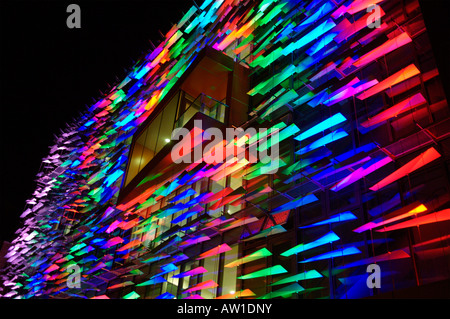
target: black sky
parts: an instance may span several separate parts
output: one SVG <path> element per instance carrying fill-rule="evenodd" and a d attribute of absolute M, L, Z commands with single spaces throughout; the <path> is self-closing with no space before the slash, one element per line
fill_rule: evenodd
<path fill-rule="evenodd" d="M 160 32 L 165 34 L 193 4 L 192 0 L 102 1 L 6 1 L 0 0 L 0 148 L 0 240 L 10 241 L 15 238 L 14 231 L 21 226 L 19 217 L 25 206 L 25 201 L 30 198 L 36 186 L 34 181 L 43 157 L 47 156 L 55 134 L 81 112 L 104 92 L 108 91 L 108 84 L 117 84 L 116 75 L 121 81 L 142 53 L 151 49 L 150 39 L 157 46 L 162 39 Z M 69 29 L 66 25 L 67 14 L 66 9 L 70 3 L 77 3 L 81 9 L 81 29 Z"/>

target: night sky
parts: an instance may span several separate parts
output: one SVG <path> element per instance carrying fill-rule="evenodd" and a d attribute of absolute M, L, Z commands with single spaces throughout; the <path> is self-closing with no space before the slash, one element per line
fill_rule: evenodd
<path fill-rule="evenodd" d="M 101 92 L 109 91 L 108 83 L 112 85 L 119 83 L 143 52 L 148 52 L 152 48 L 149 39 L 157 46 L 162 39 L 161 31 L 164 35 L 194 3 L 190 0 L 91 1 L 36 1 L 0 0 L 0 131 L 0 175 L 0 240 L 12 241 L 15 237 L 14 233 L 21 225 L 19 217 L 25 206 L 25 200 L 30 198 L 36 186 L 34 179 L 39 170 L 42 158 L 47 156 L 55 134 L 88 106 L 101 97 Z M 444 0 L 420 0 L 425 4 L 424 13 L 444 84 L 448 90 L 450 45 L 448 18 L 448 2 Z M 71 2 L 81 6 L 81 29 L 69 29 L 66 25 L 67 14 L 66 9 Z"/>
<path fill-rule="evenodd" d="M 193 4 L 191 0 L 103 1 L 6 1 L 0 0 L 0 114 L 1 124 L 0 140 L 1 146 L 0 163 L 0 240 L 12 241 L 15 237 L 14 233 L 21 225 L 19 217 L 24 209 L 26 200 L 30 198 L 36 187 L 35 179 L 43 158 L 47 156 L 56 134 L 70 122 L 101 96 L 100 91 L 105 93 L 109 90 L 108 85 L 118 84 L 144 52 L 151 50 L 150 40 L 157 46 L 163 38 L 159 31 L 165 34 Z M 70 3 L 77 3 L 81 9 L 81 29 L 69 29 L 66 25 L 67 14 L 66 9 Z"/>

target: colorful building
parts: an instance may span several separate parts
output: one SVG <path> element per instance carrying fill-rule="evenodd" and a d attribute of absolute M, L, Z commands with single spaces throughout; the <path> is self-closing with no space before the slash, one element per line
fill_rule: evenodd
<path fill-rule="evenodd" d="M 418 0 L 261 0 L 206 0 L 199 6 L 195 5 L 165 34 L 165 40 L 138 61 L 125 78 L 65 129 L 52 146 L 37 179 L 37 187 L 21 216 L 25 222 L 5 255 L 8 265 L 3 274 L 3 298 L 157 298 L 161 299 L 266 298 L 351 298 L 413 296 L 420 289 L 431 289 L 439 297 L 449 296 L 450 278 L 450 112 Z M 228 137 L 231 128 L 258 134 Z M 190 132 L 181 139 L 173 132 Z"/>

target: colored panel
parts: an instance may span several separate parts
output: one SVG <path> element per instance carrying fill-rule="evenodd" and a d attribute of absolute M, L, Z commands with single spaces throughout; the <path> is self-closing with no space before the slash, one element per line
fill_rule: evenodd
<path fill-rule="evenodd" d="M 314 194 L 310 194 L 303 197 L 300 197 L 292 201 L 278 207 L 274 209 L 272 209 L 272 214 L 275 213 L 284 211 L 292 209 L 303 206 L 309 204 L 318 200 L 318 199 Z"/>
<path fill-rule="evenodd" d="M 361 251 L 355 247 L 349 247 L 347 248 L 339 249 L 313 257 L 307 259 L 303 261 L 300 261 L 300 263 L 306 263 L 315 261 L 320 260 L 332 258 L 341 257 L 361 253 Z"/>
<path fill-rule="evenodd" d="M 340 268 L 348 268 L 360 266 L 363 266 L 375 263 L 379 263 L 384 261 L 388 261 L 402 259 L 409 258 L 411 257 L 408 253 L 401 249 L 399 250 L 393 251 L 388 253 L 364 259 L 351 263 L 347 264 Z"/>
<path fill-rule="evenodd" d="M 339 129 L 325 136 L 306 146 L 295 152 L 296 154 L 301 155 L 305 154 L 320 147 L 324 146 L 328 144 L 336 141 L 349 135 L 343 129 Z"/>
<path fill-rule="evenodd" d="M 218 284 L 212 280 L 207 280 L 209 281 L 202 282 L 196 285 L 185 290 L 183 293 L 188 293 L 205 289 L 214 288 L 218 286 Z"/>
<path fill-rule="evenodd" d="M 216 299 L 232 299 L 239 298 L 252 297 L 257 296 L 249 289 L 244 289 L 244 290 L 233 293 L 223 295 L 219 297 L 215 298 Z"/>
<path fill-rule="evenodd" d="M 136 287 L 146 286 L 161 283 L 166 282 L 166 281 L 163 277 L 159 276 L 149 280 L 136 285 Z"/>
<path fill-rule="evenodd" d="M 426 205 L 421 204 L 413 203 L 403 208 L 384 217 L 380 218 L 368 223 L 361 226 L 352 231 L 360 233 L 367 230 L 368 230 L 388 224 L 408 217 L 427 211 Z M 394 217 L 389 217 L 393 215 L 397 215 Z"/>
<path fill-rule="evenodd" d="M 299 227 L 301 229 L 313 227 L 327 224 L 343 222 L 345 221 L 358 219 L 357 218 L 354 214 L 349 211 L 342 213 L 340 213 L 329 218 L 312 224 Z"/>
<path fill-rule="evenodd" d="M 242 240 L 244 241 L 248 241 L 253 240 L 259 238 L 266 237 L 281 233 L 286 232 L 286 229 L 282 227 L 284 226 L 278 225 L 274 225 L 276 226 L 270 227 L 268 228 L 258 232 L 258 233 L 248 238 Z"/>
<path fill-rule="evenodd" d="M 408 43 L 412 41 L 408 34 L 405 32 L 390 40 L 389 40 L 380 46 L 375 49 L 364 55 L 353 63 L 354 66 L 358 68 L 364 66 L 369 63 L 390 52 L 395 50 Z"/>
<path fill-rule="evenodd" d="M 277 290 L 269 293 L 263 296 L 258 298 L 259 299 L 272 299 L 278 297 L 282 297 L 286 298 L 293 294 L 293 293 L 297 293 L 306 290 L 297 283 L 295 283 Z"/>
<path fill-rule="evenodd" d="M 208 271 L 203 267 L 200 266 L 188 271 L 186 271 L 177 275 L 173 275 L 172 278 L 182 278 L 190 276 L 194 276 L 200 274 L 205 273 Z"/>
<path fill-rule="evenodd" d="M 388 109 L 370 118 L 366 121 L 360 125 L 367 128 L 375 125 L 387 120 L 400 114 L 406 111 L 421 105 L 422 104 L 427 102 L 420 92 L 416 94 L 417 95 L 412 96 Z"/>
<path fill-rule="evenodd" d="M 291 276 L 282 279 L 277 281 L 276 282 L 271 284 L 271 286 L 283 284 L 293 282 L 304 280 L 319 278 L 323 277 L 318 271 L 314 270 L 310 270 L 308 271 Z"/>
<path fill-rule="evenodd" d="M 346 121 L 346 119 L 341 113 L 337 113 L 331 117 L 321 122 L 295 137 L 296 141 L 301 141 L 332 127 L 345 121 Z"/>
<path fill-rule="evenodd" d="M 215 256 L 216 255 L 228 251 L 232 249 L 225 243 L 225 244 L 218 245 L 218 246 L 205 252 L 201 254 L 200 254 L 198 258 L 195 258 L 198 260 L 203 259 L 207 257 Z"/>
<path fill-rule="evenodd" d="M 386 157 L 380 160 L 376 159 L 370 161 L 350 174 L 339 182 L 330 188 L 332 190 L 336 192 L 350 185 L 373 172 L 393 161 L 390 157 Z"/>

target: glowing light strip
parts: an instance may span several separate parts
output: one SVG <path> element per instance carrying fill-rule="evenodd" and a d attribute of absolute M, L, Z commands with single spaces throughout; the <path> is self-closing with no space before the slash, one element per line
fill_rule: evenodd
<path fill-rule="evenodd" d="M 339 182 L 330 188 L 332 190 L 336 192 L 350 185 L 373 172 L 393 161 L 390 157 L 386 157 L 380 160 L 376 159 L 369 162 L 355 171 L 350 174 Z"/>
<path fill-rule="evenodd" d="M 367 82 L 359 81 L 358 83 L 351 86 L 347 87 L 342 91 L 336 94 L 334 94 L 329 98 L 325 101 L 322 103 L 327 106 L 331 106 L 342 101 L 370 88 L 379 83 L 378 80 L 374 79 L 374 80 Z"/>
<path fill-rule="evenodd" d="M 259 299 L 272 299 L 278 297 L 287 297 L 293 294 L 293 293 L 297 293 L 306 290 L 297 283 L 295 283 L 288 286 L 269 293 L 258 298 Z"/>
<path fill-rule="evenodd" d="M 175 275 L 173 275 L 172 278 L 184 278 L 190 276 L 194 276 L 200 274 L 205 273 L 208 271 L 203 267 L 200 266 L 188 271 Z"/>
<path fill-rule="evenodd" d="M 397 224 L 379 229 L 375 230 L 378 232 L 384 232 L 413 227 L 434 223 L 436 223 L 450 220 L 450 209 L 446 209 L 438 212 L 419 217 Z"/>
<path fill-rule="evenodd" d="M 284 227 L 280 225 L 275 225 L 275 226 L 265 229 L 250 237 L 243 240 L 244 241 L 248 241 L 253 240 L 259 238 L 266 237 L 277 234 L 281 233 L 286 232 L 286 229 L 282 228 Z"/>
<path fill-rule="evenodd" d="M 307 259 L 303 261 L 300 261 L 300 263 L 306 263 L 315 261 L 320 260 L 332 258 L 341 257 L 361 253 L 361 252 L 358 248 L 354 247 L 349 247 L 347 248 L 339 249 L 313 257 Z"/>
<path fill-rule="evenodd" d="M 321 221 L 311 224 L 299 227 L 301 229 L 303 229 L 328 224 L 335 223 L 357 219 L 357 218 L 354 214 L 349 211 L 342 213 L 340 213 L 322 221 Z"/>
<path fill-rule="evenodd" d="M 322 237 L 312 242 L 306 244 L 302 243 L 280 254 L 282 256 L 286 257 L 306 251 L 320 246 L 326 244 L 336 241 L 340 239 L 334 232 L 330 232 L 328 233 Z"/>
<path fill-rule="evenodd" d="M 286 56 L 294 51 L 299 49 L 311 42 L 317 39 L 330 30 L 337 25 L 330 19 L 328 19 L 320 25 L 314 29 L 306 35 L 297 41 L 290 44 L 283 49 L 282 52 L 283 55 Z"/>
<path fill-rule="evenodd" d="M 325 73 L 339 81 L 377 58 L 410 42 L 409 36 L 405 32 L 361 57 L 358 50 L 387 30 L 387 23 L 360 38 L 356 33 L 366 28 L 368 13 L 352 24 L 345 17 L 337 26 L 326 16 L 334 9 L 333 18 L 337 21 L 341 14 L 357 14 L 375 0 L 362 0 L 350 1 L 337 9 L 330 1 L 312 0 L 307 5 L 286 1 L 261 0 L 259 4 L 229 0 L 205 0 L 200 7 L 193 6 L 180 22 L 172 27 L 158 47 L 137 63 L 123 81 L 92 106 L 80 121 L 63 132 L 44 163 L 50 166 L 39 179 L 39 184 L 46 184 L 45 189 L 39 186 L 21 217 L 31 216 L 8 254 L 8 261 L 15 265 L 11 275 L 26 284 L 7 280 L 8 285 L 24 288 L 7 293 L 7 297 L 16 296 L 26 298 L 43 295 L 52 297 L 66 291 L 65 278 L 69 274 L 62 272 L 72 263 L 83 265 L 86 280 L 97 275 L 101 278 L 129 258 L 141 261 L 142 243 L 129 242 L 118 250 L 130 250 L 129 254 L 102 254 L 101 261 L 89 266 L 85 265 L 98 259 L 88 252 L 125 243 L 113 233 L 120 230 L 130 230 L 131 240 L 141 233 L 146 233 L 141 241 L 151 240 L 157 219 L 189 208 L 182 219 L 191 215 L 193 206 L 219 200 L 213 207 L 222 206 L 239 195 L 230 192 L 202 194 L 184 205 L 164 207 L 143 222 L 139 220 L 146 212 L 140 210 L 156 204 L 163 196 L 172 198 L 178 186 L 189 185 L 203 177 L 210 177 L 227 167 L 217 166 L 179 177 L 174 176 L 157 185 L 152 185 L 153 175 L 139 183 L 139 195 L 126 204 L 114 206 L 129 148 L 127 141 L 134 133 L 136 128 L 152 114 L 155 108 L 183 75 L 205 45 L 227 50 L 224 54 L 246 50 L 251 45 L 252 51 L 246 58 L 236 57 L 241 65 L 265 68 L 284 55 L 305 48 L 301 61 L 297 60 L 272 76 L 263 74 L 266 78 L 257 82 L 250 95 L 261 94 L 262 103 L 254 111 L 266 110 L 263 116 L 270 116 L 287 102 L 298 108 L 308 102 L 312 108 L 322 104 L 330 106 L 365 90 L 358 98 L 365 98 L 393 85 L 397 93 L 411 86 L 418 76 L 396 86 L 416 70 L 406 70 L 397 78 L 391 77 L 377 84 L 377 80 L 353 82 L 335 92 L 330 92 Z M 210 238 L 205 236 L 190 238 L 185 228 L 162 228 L 154 242 L 159 246 L 161 240 L 173 235 L 163 246 L 182 247 L 174 243 L 196 244 Z M 241 234 L 249 240 L 285 231 L 279 224 L 260 231 L 265 225 L 258 223 Z M 384 232 L 420 222 L 424 224 L 439 221 L 434 213 L 387 227 Z M 54 250 L 64 229 L 64 223 L 73 222 L 74 235 L 54 254 Z M 224 218 L 204 219 L 193 226 L 202 230 L 234 221 Z M 168 258 L 174 263 L 189 258 L 179 252 L 171 255 L 158 254 L 163 248 L 148 257 L 147 262 Z M 403 108 L 385 110 L 363 124 L 371 124 L 390 115 L 396 116 L 413 106 L 407 105 Z M 294 284 L 261 297 L 287 296 L 292 293 L 305 291 L 301 286 Z M 284 81 L 297 74 L 305 88 L 294 92 L 282 87 Z M 341 42 L 354 36 L 355 40 L 342 47 L 343 51 L 324 67 L 324 58 L 333 53 Z M 419 163 L 407 168 L 408 163 L 386 182 L 398 179 L 405 172 L 423 166 Z M 253 178 L 264 173 L 267 167 L 254 165 L 250 168 Z M 290 173 L 303 168 L 306 161 L 291 165 L 286 171 Z M 342 160 L 359 155 L 359 148 L 341 155 Z M 289 209 L 306 204 L 298 199 L 280 209 Z M 341 170 L 345 165 L 336 157 L 329 161 Z M 20 271 L 35 266 L 36 274 L 31 277 Z M 133 285 L 128 280 L 108 288 L 113 289 Z M 133 291 L 122 298 L 133 299 L 141 297 Z M 151 278 L 147 283 L 165 282 L 162 277 Z M 52 189 L 67 196 L 59 198 L 48 192 Z M 163 274 L 176 266 L 170 264 L 162 267 Z M 143 273 L 126 271 L 122 277 Z M 351 176 L 345 183 L 353 182 L 359 173 Z M 172 294 L 163 294 L 157 298 L 174 298 Z M 370 171 L 369 163 L 364 166 L 363 175 Z M 305 169 L 305 175 L 315 171 L 315 167 Z M 274 179 L 275 185 L 281 181 L 278 174 Z M 293 21 L 298 14 L 306 19 Z M 33 255 L 37 247 L 42 256 Z M 58 208 L 44 214 L 48 207 Z M 274 98 L 268 97 L 274 91 L 278 92 Z M 427 153 L 426 162 L 434 155 Z M 203 298 L 197 294 L 188 298 Z M 325 221 L 335 222 L 334 216 Z M 105 294 L 95 298 L 109 298 Z M 248 183 L 259 183 L 256 178 Z M 86 213 L 87 219 L 78 216 Z M 320 78 L 320 83 L 310 83 Z M 251 291 L 247 291 L 248 296 L 254 295 Z M 70 292 L 71 296 L 82 297 Z M 90 238 L 99 235 L 103 238 Z"/>
<path fill-rule="evenodd" d="M 426 151 L 415 158 L 391 174 L 386 177 L 382 180 L 371 187 L 369 189 L 373 191 L 377 191 L 392 183 L 424 166 L 442 156 L 432 147 Z"/>
<path fill-rule="evenodd" d="M 409 208 L 413 205 L 415 206 L 414 208 L 410 210 L 395 217 L 389 218 L 383 217 L 385 218 L 378 219 L 376 220 L 363 225 L 353 230 L 353 231 L 358 233 L 388 224 L 397 221 L 411 216 L 419 213 L 427 211 L 427 207 L 425 205 L 421 204 L 417 206 L 416 207 L 414 203 L 410 205 L 409 205 L 402 209 Z M 395 211 L 394 214 L 396 213 Z"/>
<path fill-rule="evenodd" d="M 259 270 L 249 274 L 247 274 L 236 278 L 243 280 L 257 278 L 275 275 L 285 273 L 288 271 L 285 268 L 280 265 L 276 265 L 271 267 Z"/>
<path fill-rule="evenodd" d="M 347 136 L 349 134 L 342 129 L 339 129 L 325 136 L 306 146 L 295 152 L 296 154 L 301 155 L 302 155 L 318 148 L 326 145 L 332 142 L 334 142 L 338 140 Z"/>
<path fill-rule="evenodd" d="M 201 242 L 206 241 L 210 239 L 211 238 L 205 235 L 200 235 L 192 238 L 190 238 L 180 243 L 179 246 L 183 248 L 192 245 L 197 244 Z"/>
<path fill-rule="evenodd" d="M 270 286 L 278 285 L 293 282 L 297 282 L 297 281 L 313 279 L 317 278 L 321 278 L 323 277 L 318 271 L 314 270 L 311 270 L 304 272 L 291 276 L 284 278 L 273 283 Z"/>
<path fill-rule="evenodd" d="M 170 200 L 169 202 L 175 202 L 183 199 L 190 196 L 195 195 L 198 193 L 194 190 L 192 189 L 187 189 L 181 193 Z"/>
<path fill-rule="evenodd" d="M 412 64 L 392 75 L 369 89 L 363 93 L 357 96 L 357 99 L 364 100 L 395 85 L 408 79 L 421 73 L 420 72 L 417 67 L 413 64 Z"/>
<path fill-rule="evenodd" d="M 222 228 L 220 228 L 220 231 L 224 232 L 225 231 L 248 224 L 255 222 L 259 220 L 257 217 L 251 216 L 247 216 L 240 219 L 234 221 L 229 224 L 226 225 Z"/>
<path fill-rule="evenodd" d="M 133 291 L 123 297 L 123 299 L 139 299 L 140 297 L 141 296 L 134 291 Z"/>
<path fill-rule="evenodd" d="M 359 266 L 363 265 L 367 265 L 380 262 L 399 259 L 410 258 L 411 256 L 406 252 L 402 249 L 401 249 L 394 251 L 384 254 L 360 260 L 348 264 L 344 264 L 346 265 L 338 268 L 350 268 Z"/>
<path fill-rule="evenodd" d="M 274 213 L 288 210 L 296 208 L 317 201 L 318 199 L 314 194 L 310 194 L 303 197 L 300 197 L 292 201 L 285 204 L 272 209 L 272 213 Z"/>
<path fill-rule="evenodd" d="M 332 153 L 328 150 L 324 152 L 319 152 L 319 151 L 315 153 L 311 156 L 306 158 L 302 158 L 297 162 L 292 165 L 283 171 L 283 173 L 287 175 L 300 170 L 315 163 L 331 155 Z M 287 179 L 284 183 L 289 183 Z M 296 179 L 288 179 L 292 181 Z"/>
<path fill-rule="evenodd" d="M 295 137 L 294 139 L 298 141 L 301 141 L 332 127 L 345 121 L 346 121 L 346 119 L 341 113 L 337 113 L 331 117 L 319 123 L 302 133 Z"/>
<path fill-rule="evenodd" d="M 228 251 L 232 249 L 225 243 L 224 244 L 218 245 L 218 246 L 203 253 L 199 255 L 199 257 L 195 259 L 198 260 L 213 256 L 220 254 Z"/>
<path fill-rule="evenodd" d="M 404 45 L 405 45 L 413 41 L 405 31 L 393 39 L 389 40 L 380 46 L 375 49 L 364 55 L 353 63 L 354 66 L 358 68 L 364 66 L 369 63 L 388 53 L 397 49 Z"/>
<path fill-rule="evenodd" d="M 300 131 L 300 129 L 293 123 L 279 132 L 278 133 L 278 137 L 276 138 L 272 138 L 274 137 L 269 138 L 265 141 L 261 143 L 259 143 L 257 151 L 260 152 L 266 150 L 270 147 L 272 147 L 277 144 L 280 143 L 287 138 L 293 135 L 294 135 Z M 273 140 L 278 140 L 276 141 Z"/>
<path fill-rule="evenodd" d="M 167 280 L 160 276 L 154 278 L 141 283 L 136 285 L 136 287 L 146 286 L 161 283 L 166 282 Z"/>
<path fill-rule="evenodd" d="M 153 279 L 161 276 L 166 274 L 177 270 L 178 268 L 178 267 L 171 263 L 168 264 L 163 266 L 161 266 L 162 272 L 159 273 L 151 277 L 150 279 Z"/>
<path fill-rule="evenodd" d="M 219 297 L 214 298 L 216 299 L 230 299 L 239 298 L 252 297 L 257 296 L 249 289 L 244 289 L 244 290 L 228 294 L 223 295 Z"/>
<path fill-rule="evenodd" d="M 186 289 L 183 293 L 187 293 L 205 289 L 214 288 L 218 286 L 218 285 L 215 281 L 211 280 L 207 280 L 209 281 L 202 282 L 190 288 Z"/>
<path fill-rule="evenodd" d="M 245 263 L 247 263 L 256 260 L 267 257 L 272 255 L 272 253 L 265 248 L 261 248 L 263 249 L 258 250 L 253 253 L 241 258 L 234 261 L 223 266 L 229 268 L 230 268 L 239 266 Z"/>
<path fill-rule="evenodd" d="M 269 115 L 277 110 L 283 106 L 287 104 L 293 100 L 298 98 L 299 97 L 297 93 L 293 90 L 290 90 L 279 98 L 276 102 L 271 105 L 261 116 L 263 118 L 267 117 Z"/>
<path fill-rule="evenodd" d="M 427 102 L 421 93 L 417 93 L 417 94 L 385 110 L 373 117 L 362 123 L 361 122 L 361 126 L 367 128 L 375 125 L 387 120 L 400 114 L 406 111 L 416 107 Z"/>

